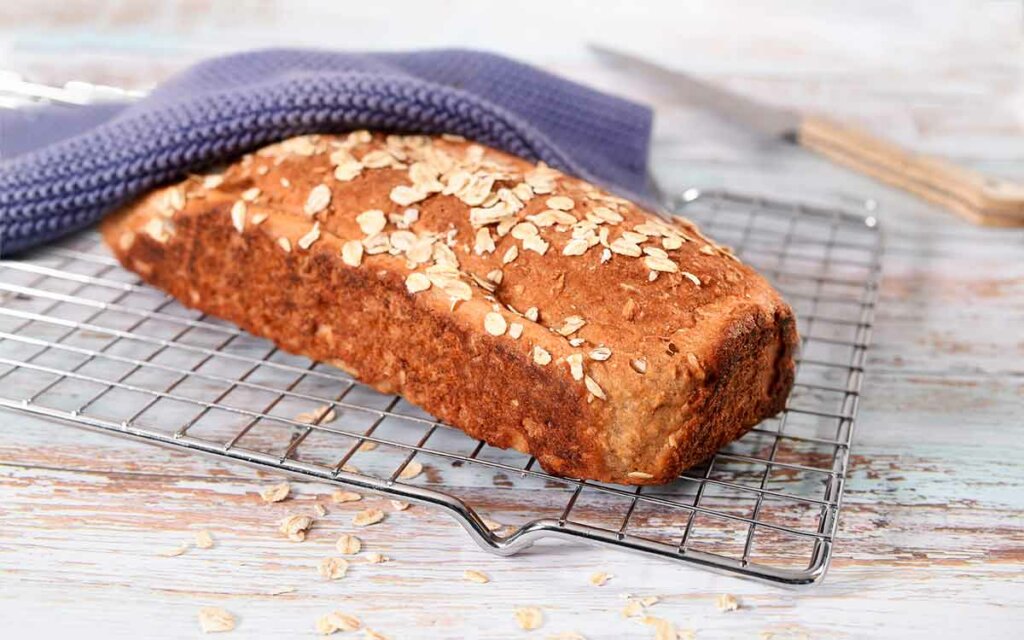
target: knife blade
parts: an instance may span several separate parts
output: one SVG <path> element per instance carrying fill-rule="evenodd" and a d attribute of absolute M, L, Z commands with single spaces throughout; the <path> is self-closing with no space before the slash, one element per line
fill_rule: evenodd
<path fill-rule="evenodd" d="M 825 117 L 803 114 L 798 111 L 774 106 L 749 98 L 681 72 L 670 69 L 640 57 L 596 44 L 589 44 L 590 49 L 603 61 L 632 78 L 639 80 L 673 102 L 699 105 L 755 131 L 799 145 L 844 166 L 940 205 L 977 224 L 993 226 L 1024 226 L 1024 185 L 985 175 L 937 157 L 914 153 L 870 133 Z"/>
<path fill-rule="evenodd" d="M 654 87 L 663 95 L 674 102 L 699 105 L 742 125 L 769 136 L 795 141 L 799 129 L 801 118 L 799 113 L 788 109 L 775 107 L 741 95 L 695 77 L 689 74 L 673 70 L 628 53 L 618 51 L 596 44 L 590 44 L 589 48 L 608 66 L 643 81 L 645 85 Z"/>

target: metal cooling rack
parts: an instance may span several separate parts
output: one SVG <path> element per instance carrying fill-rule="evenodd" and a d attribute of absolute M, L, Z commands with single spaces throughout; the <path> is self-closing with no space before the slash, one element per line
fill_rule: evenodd
<path fill-rule="evenodd" d="M 517 553 L 541 538 L 554 536 L 631 550 L 646 555 L 788 585 L 811 584 L 823 578 L 830 560 L 846 478 L 866 350 L 870 341 L 880 270 L 881 238 L 874 219 L 833 209 L 730 194 L 689 190 L 672 205 L 772 280 L 796 311 L 802 341 L 795 387 L 785 410 L 666 486 L 636 488 L 546 475 L 526 454 L 493 448 L 435 420 L 399 397 L 379 394 L 334 368 L 291 355 L 220 320 L 187 309 L 118 266 L 93 231 L 0 263 L 0 406 L 107 433 L 219 457 L 301 477 L 374 492 L 447 510 L 482 548 L 503 556 Z M 296 416 L 327 406 L 337 419 L 303 423 Z M 399 476 L 415 460 L 425 471 L 410 480 Z"/>

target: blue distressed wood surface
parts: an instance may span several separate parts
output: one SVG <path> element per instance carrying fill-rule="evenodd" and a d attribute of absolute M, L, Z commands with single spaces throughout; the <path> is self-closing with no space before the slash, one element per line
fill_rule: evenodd
<path fill-rule="evenodd" d="M 589 638 L 654 637 L 653 629 L 622 617 L 623 593 L 660 596 L 650 611 L 703 638 L 974 637 L 1019 637 L 1024 611 L 1024 231 L 977 229 L 944 212 L 796 149 L 755 138 L 703 112 L 661 105 L 653 156 L 658 176 L 665 187 L 712 186 L 815 199 L 856 209 L 871 198 L 888 236 L 882 290 L 833 568 L 824 586 L 798 593 L 586 547 L 554 546 L 505 560 L 484 554 L 444 515 L 415 507 L 362 534 L 367 546 L 395 558 L 378 570 L 358 565 L 341 583 L 320 582 L 315 568 L 347 521 L 347 509 L 333 507 L 324 529 L 299 546 L 274 536 L 275 509 L 261 504 L 255 492 L 274 480 L 244 468 L 86 433 L 7 412 L 0 413 L 0 629 L 38 637 L 189 637 L 199 635 L 195 616 L 199 606 L 221 605 L 240 617 L 234 637 L 313 637 L 315 617 L 336 608 L 353 613 L 391 638 L 540 637 L 576 630 Z M 854 121 L 911 147 L 1024 181 L 1024 21 L 1020 2 L 951 3 L 727 2 L 697 6 L 672 3 L 431 3 L 144 1 L 12 3 L 0 5 L 0 65 L 48 82 L 77 78 L 142 87 L 201 56 L 244 47 L 286 45 L 384 49 L 423 46 L 477 46 L 514 54 L 598 87 L 627 91 L 624 81 L 596 65 L 582 46 L 588 39 L 608 42 L 659 58 L 766 100 Z M 171 559 L 158 556 L 202 527 L 215 533 L 216 548 Z M 522 604 L 542 606 L 546 623 L 531 635 L 517 629 L 511 611 Z M 309 508 L 325 488 L 298 484 L 294 504 Z M 740 611 L 719 614 L 713 601 L 727 591 L 741 599 Z M 491 574 L 488 586 L 464 582 L 460 574 L 471 567 Z M 596 570 L 615 574 L 603 588 L 587 583 Z M 281 586 L 296 586 L 295 594 L 266 595 Z"/>

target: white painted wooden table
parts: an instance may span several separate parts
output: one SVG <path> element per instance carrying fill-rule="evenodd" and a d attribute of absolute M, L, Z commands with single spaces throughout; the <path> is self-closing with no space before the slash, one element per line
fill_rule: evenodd
<path fill-rule="evenodd" d="M 388 565 L 355 564 L 345 581 L 321 582 L 315 567 L 348 525 L 349 509 L 339 506 L 299 545 L 276 536 L 274 521 L 293 506 L 309 509 L 327 488 L 296 483 L 291 504 L 263 505 L 256 491 L 276 481 L 249 469 L 97 435 L 8 412 L 0 413 L 0 637 L 175 638 L 199 636 L 196 612 L 201 606 L 222 606 L 239 616 L 234 637 L 313 637 L 316 616 L 342 608 L 391 638 L 539 637 L 575 630 L 589 638 L 652 637 L 652 629 L 620 616 L 624 593 L 662 598 L 650 611 L 703 638 L 1020 637 L 1024 620 L 1024 238 L 1022 231 L 984 230 L 792 148 L 758 141 L 695 110 L 661 112 L 653 161 L 665 186 L 702 185 L 805 196 L 853 207 L 872 197 L 889 237 L 882 294 L 833 566 L 822 587 L 793 592 L 593 548 L 546 544 L 520 556 L 500 559 L 484 553 L 447 516 L 416 506 L 363 534 L 367 547 L 394 558 Z M 7 4 L 0 9 L 0 64 L 48 81 L 77 77 L 122 84 L 160 78 L 196 57 L 232 48 L 276 44 L 377 48 L 444 45 L 485 46 L 532 60 L 574 78 L 614 90 L 621 82 L 588 59 L 581 43 L 594 38 L 658 56 L 765 99 L 854 120 L 911 146 L 1024 181 L 1024 51 L 1020 2 L 993 2 L 937 8 L 924 1 L 893 8 L 884 3 L 718 3 L 698 9 L 579 5 L 527 2 L 519 10 L 469 2 L 386 3 L 376 8 L 330 4 L 180 2 Z M 217 545 L 173 558 L 159 556 L 203 528 L 213 532 Z M 512 611 L 523 604 L 542 607 L 545 625 L 531 634 L 517 629 Z M 714 599 L 727 591 L 740 597 L 739 611 L 719 614 Z M 482 569 L 493 577 L 487 586 L 461 580 L 464 568 Z M 587 583 L 595 570 L 615 574 L 603 588 Z M 268 595 L 294 585 L 293 593 Z"/>

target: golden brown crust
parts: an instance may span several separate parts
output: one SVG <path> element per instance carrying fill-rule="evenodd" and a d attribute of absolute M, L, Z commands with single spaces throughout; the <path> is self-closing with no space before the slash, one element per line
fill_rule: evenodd
<path fill-rule="evenodd" d="M 792 383 L 796 332 L 791 310 L 763 279 L 685 221 L 672 226 L 584 182 L 489 149 L 450 138 L 375 136 L 359 132 L 346 136 L 303 137 L 273 145 L 228 167 L 223 174 L 194 178 L 142 198 L 104 221 L 104 237 L 123 264 L 190 306 L 227 319 L 289 351 L 336 364 L 381 391 L 400 394 L 445 421 L 494 446 L 516 448 L 534 455 L 546 470 L 563 475 L 632 484 L 666 483 L 783 406 Z"/>

